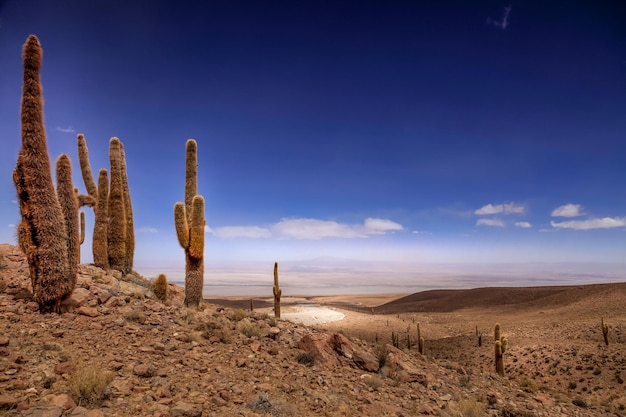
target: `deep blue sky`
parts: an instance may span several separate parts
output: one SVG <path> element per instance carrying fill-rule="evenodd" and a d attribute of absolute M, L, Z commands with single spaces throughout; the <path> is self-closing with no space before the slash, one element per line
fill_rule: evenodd
<path fill-rule="evenodd" d="M 0 219 L 0 242 L 12 242 L 18 213 L 11 176 L 20 142 L 21 46 L 30 33 L 38 35 L 45 51 L 42 72 L 48 142 L 52 158 L 65 151 L 73 160 L 75 184 L 85 192 L 77 161 L 76 133 L 86 134 L 93 170 L 108 166 L 108 139 L 114 135 L 124 141 L 137 230 L 136 265 L 182 265 L 185 259 L 174 234 L 172 206 L 183 198 L 185 140 L 193 137 L 199 142 L 199 188 L 207 202 L 206 264 L 303 259 L 330 256 L 352 259 L 433 262 L 517 262 L 624 261 L 626 255 L 626 4 L 622 1 L 171 1 L 58 1 L 0 0 Z M 92 216 L 88 208 L 88 235 L 82 259 L 89 262 Z"/>

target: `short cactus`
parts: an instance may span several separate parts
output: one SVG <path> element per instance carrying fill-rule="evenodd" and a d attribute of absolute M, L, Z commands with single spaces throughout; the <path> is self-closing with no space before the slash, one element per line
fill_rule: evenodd
<path fill-rule="evenodd" d="M 282 290 L 279 286 L 278 275 L 278 262 L 275 262 L 274 267 L 274 284 L 273 288 L 274 304 L 274 312 L 276 318 L 280 319 L 281 314 L 280 301 L 282 294 Z"/>
<path fill-rule="evenodd" d="M 504 336 L 500 336 L 500 325 L 496 324 L 495 329 L 495 333 L 499 338 L 495 340 L 495 363 L 496 371 L 500 376 L 504 376 L 504 367 L 503 354 L 507 351 L 508 345 L 508 339 Z"/>
<path fill-rule="evenodd" d="M 163 274 L 159 274 L 154 283 L 154 293 L 157 298 L 158 299 L 163 302 L 167 301 L 168 293 L 168 285 L 166 276 Z"/>

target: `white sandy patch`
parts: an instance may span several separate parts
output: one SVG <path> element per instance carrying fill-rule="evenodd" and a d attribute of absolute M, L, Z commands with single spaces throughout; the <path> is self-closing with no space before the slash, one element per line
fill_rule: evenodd
<path fill-rule="evenodd" d="M 342 320 L 346 317 L 344 314 L 326 307 L 312 306 L 296 306 L 281 314 L 281 319 L 283 319 L 308 326 L 333 322 Z"/>

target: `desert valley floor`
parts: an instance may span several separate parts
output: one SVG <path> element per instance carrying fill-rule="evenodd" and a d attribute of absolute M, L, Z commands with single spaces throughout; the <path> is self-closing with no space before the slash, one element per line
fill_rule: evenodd
<path fill-rule="evenodd" d="M 0 245 L 3 263 L 0 273 L 0 414 L 20 416 L 288 416 L 504 416 L 626 416 L 626 284 L 604 284 L 567 287 L 501 288 L 435 291 L 406 295 L 308 297 L 300 299 L 284 296 L 284 316 L 306 304 L 327 308 L 344 315 L 342 320 L 304 325 L 273 318 L 269 296 L 254 297 L 254 312 L 249 312 L 250 298 L 208 300 L 201 310 L 182 307 L 183 289 L 170 285 L 170 298 L 165 304 L 156 299 L 146 279 L 106 272 L 89 265 L 81 265 L 78 287 L 64 314 L 40 315 L 29 291 L 28 268 L 21 253 L 12 245 Z M 508 341 L 504 377 L 495 373 L 493 327 L 498 322 Z M 609 346 L 604 343 L 600 324 L 602 317 L 609 327 Z M 417 325 L 424 340 L 423 355 L 417 352 Z M 391 345 L 392 332 L 398 335 L 398 348 Z"/>

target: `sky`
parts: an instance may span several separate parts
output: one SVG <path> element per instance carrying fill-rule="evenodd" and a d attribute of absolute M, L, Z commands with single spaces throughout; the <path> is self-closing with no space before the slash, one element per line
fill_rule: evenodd
<path fill-rule="evenodd" d="M 85 133 L 93 172 L 108 167 L 108 140 L 115 136 L 124 142 L 136 232 L 135 269 L 184 268 L 184 254 L 175 237 L 173 204 L 184 199 L 185 143 L 189 137 L 198 140 L 199 192 L 206 199 L 206 269 L 264 265 L 271 272 L 274 261 L 366 265 L 411 264 L 411 271 L 424 272 L 428 265 L 517 265 L 517 272 L 532 264 L 620 264 L 626 270 L 626 4 L 622 0 L 590 1 L 260 1 L 60 1 L 0 0 L 0 242 L 15 243 L 14 226 L 19 216 L 11 174 L 20 144 L 21 48 L 29 34 L 37 34 L 44 49 L 42 77 L 47 138 L 52 160 L 65 151 L 73 161 L 75 186 L 85 192 L 78 164 L 76 134 Z M 90 262 L 93 213 L 87 207 L 87 238 L 81 249 L 83 262 Z M 592 267 L 588 281 L 607 278 Z"/>

